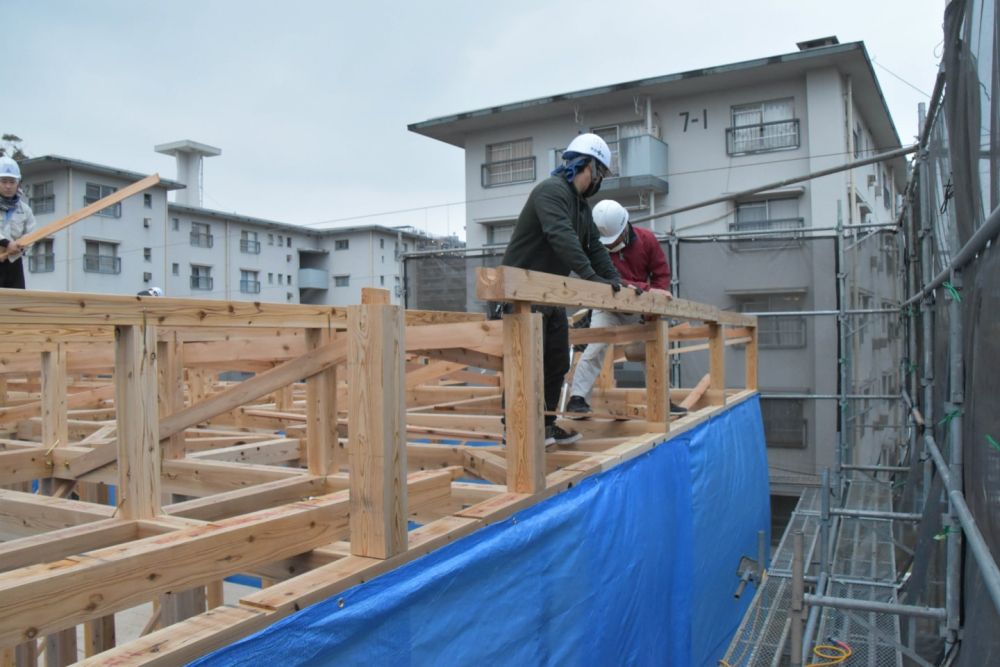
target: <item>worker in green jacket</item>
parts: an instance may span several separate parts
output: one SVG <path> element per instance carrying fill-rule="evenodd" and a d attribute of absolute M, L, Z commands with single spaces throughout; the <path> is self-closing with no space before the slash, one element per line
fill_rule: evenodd
<path fill-rule="evenodd" d="M 605 141 L 595 134 L 578 135 L 562 154 L 563 164 L 532 190 L 521 212 L 502 261 L 503 265 L 566 276 L 573 272 L 582 279 L 606 283 L 617 293 L 621 288 L 621 281 L 594 223 L 587 199 L 598 192 L 603 178 L 610 173 L 611 152 Z M 545 409 L 550 412 L 557 410 L 564 380 L 570 364 L 568 326 L 565 308 L 553 306 L 535 306 L 534 311 L 543 314 L 543 365 Z M 580 440 L 580 434 L 556 425 L 554 416 L 546 415 L 545 420 L 545 445 L 565 445 Z"/>

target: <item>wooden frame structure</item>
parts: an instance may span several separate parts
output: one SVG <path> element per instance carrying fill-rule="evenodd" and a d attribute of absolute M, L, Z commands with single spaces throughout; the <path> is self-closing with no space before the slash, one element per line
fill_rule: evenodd
<path fill-rule="evenodd" d="M 594 283 L 504 267 L 479 270 L 478 297 L 514 304 L 504 321 L 485 321 L 481 315 L 407 310 L 388 304 L 387 292 L 367 289 L 360 305 L 345 308 L 0 290 L 0 464 L 0 664 L 34 665 L 43 649 L 49 665 L 76 660 L 76 626 L 84 626 L 86 664 L 176 664 L 224 646 L 295 611 L 400 565 L 644 452 L 756 391 L 756 319 L 692 302 L 610 291 Z M 608 375 L 595 393 L 595 417 L 573 423 L 586 437 L 571 447 L 547 453 L 543 436 L 540 315 L 530 312 L 532 303 L 592 307 L 645 314 L 647 324 L 601 330 L 573 330 L 574 340 L 644 345 L 647 388 L 621 390 Z M 711 371 L 695 389 L 669 389 L 667 355 L 707 350 Z M 157 609 L 144 637 L 116 645 L 113 614 L 151 600 Z M 222 579 L 240 572 L 260 576 L 268 585 L 231 606 L 222 605 Z M 726 344 L 746 345 L 746 387 L 726 388 L 723 363 Z M 693 410 L 679 420 L 668 415 L 671 395 Z M 254 373 L 243 381 L 221 379 L 233 372 Z"/>

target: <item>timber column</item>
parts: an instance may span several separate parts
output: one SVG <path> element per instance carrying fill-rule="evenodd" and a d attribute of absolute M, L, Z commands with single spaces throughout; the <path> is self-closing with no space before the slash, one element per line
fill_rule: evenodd
<path fill-rule="evenodd" d="M 515 301 L 512 314 L 503 315 L 503 368 L 507 461 L 507 487 L 510 492 L 535 493 L 545 489 L 543 378 L 542 363 L 542 315 L 531 312 L 529 303 Z"/>

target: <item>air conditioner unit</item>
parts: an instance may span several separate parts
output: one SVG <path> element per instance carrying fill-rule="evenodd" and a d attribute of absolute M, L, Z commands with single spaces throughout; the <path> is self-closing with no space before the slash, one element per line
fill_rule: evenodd
<path fill-rule="evenodd" d="M 152 273 L 150 272 L 144 272 L 143 275 L 143 281 L 147 283 L 151 282 L 152 278 Z"/>

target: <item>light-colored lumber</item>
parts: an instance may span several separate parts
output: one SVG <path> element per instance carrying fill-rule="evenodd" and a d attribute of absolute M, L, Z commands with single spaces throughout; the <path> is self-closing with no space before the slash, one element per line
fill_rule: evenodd
<path fill-rule="evenodd" d="M 745 388 L 754 390 L 758 389 L 758 359 L 759 355 L 758 336 L 758 329 L 755 327 L 749 330 L 749 340 L 745 348 Z"/>
<path fill-rule="evenodd" d="M 407 537 L 406 456 L 404 436 L 405 422 L 405 397 L 404 322 L 401 308 L 387 305 L 363 305 L 348 307 L 348 370 L 349 402 L 348 459 L 351 472 L 351 546 L 353 555 L 388 559 L 406 550 Z"/>
<path fill-rule="evenodd" d="M 709 395 L 709 401 L 715 404 L 725 405 L 725 340 L 723 336 L 722 327 L 714 323 L 709 323 L 709 366 L 710 382 L 709 389 L 719 393 Z"/>
<path fill-rule="evenodd" d="M 646 417 L 648 420 L 669 423 L 669 407 L 670 399 L 668 350 L 669 344 L 669 323 L 661 318 L 649 323 L 653 331 L 653 339 L 646 342 L 645 367 L 647 403 Z"/>
<path fill-rule="evenodd" d="M 339 439 L 337 425 L 337 366 L 331 366 L 307 378 L 306 411 L 307 420 L 306 453 L 305 457 L 308 471 L 314 475 L 324 475 L 337 470 L 346 462 L 346 452 L 339 447 Z M 332 333 L 324 330 L 310 329 L 306 332 L 307 348 L 315 349 L 331 340 Z"/>
<path fill-rule="evenodd" d="M 711 383 L 711 375 L 706 373 L 696 385 L 678 405 L 689 410 L 693 409 L 696 404 L 709 388 Z"/>
<path fill-rule="evenodd" d="M 120 516 L 125 519 L 150 519 L 160 512 L 160 461 L 159 440 L 156 435 L 158 422 L 157 404 L 156 332 L 153 326 L 118 326 L 116 330 L 115 348 L 116 352 L 115 375 L 117 426 L 118 471 L 119 475 L 117 502 Z"/>
<path fill-rule="evenodd" d="M 526 311 L 503 315 L 504 341 L 505 429 L 507 444 L 507 486 L 510 491 L 520 493 L 533 493 L 544 488 L 544 440 L 542 356 L 542 315 Z"/>

